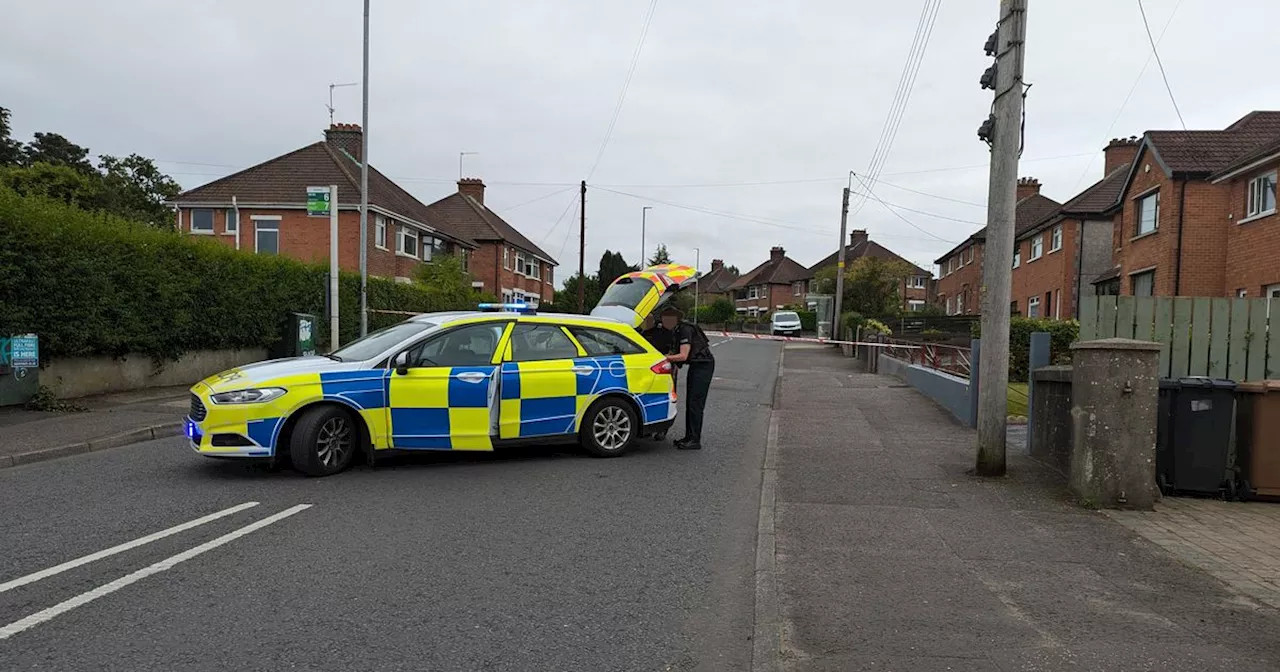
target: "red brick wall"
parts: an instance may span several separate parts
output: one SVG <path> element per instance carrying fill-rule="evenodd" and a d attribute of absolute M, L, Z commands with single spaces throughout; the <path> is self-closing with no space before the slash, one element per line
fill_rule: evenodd
<path fill-rule="evenodd" d="M 1117 262 L 1121 267 L 1121 294 L 1128 295 L 1132 293 L 1129 274 L 1138 270 L 1155 267 L 1154 291 L 1156 295 L 1173 295 L 1174 255 L 1177 233 L 1178 188 L 1175 181 L 1166 176 L 1159 164 L 1148 153 L 1144 152 L 1137 157 L 1138 171 L 1122 198 L 1122 208 L 1113 231 Z M 1156 186 L 1160 192 L 1160 209 L 1157 231 L 1140 237 L 1135 237 L 1138 197 Z"/>
<path fill-rule="evenodd" d="M 975 242 L 952 255 L 968 261 L 969 247 L 975 248 L 973 260 L 937 280 L 937 293 L 939 305 L 946 309 L 948 300 L 952 303 L 952 313 L 955 313 L 955 297 L 964 296 L 963 314 L 978 314 L 980 310 L 979 302 L 982 278 L 983 246 L 982 242 Z M 940 272 L 946 274 L 945 258 Z"/>
<path fill-rule="evenodd" d="M 1248 298 L 1257 298 L 1263 295 L 1263 288 L 1280 283 L 1280 215 L 1274 214 L 1240 224 L 1246 218 L 1247 206 L 1247 192 L 1249 181 L 1258 176 L 1276 170 L 1280 167 L 1278 163 L 1262 167 L 1240 176 L 1227 185 L 1229 196 L 1226 212 L 1231 216 L 1226 225 L 1227 260 L 1224 276 L 1224 288 L 1228 296 L 1235 296 L 1238 289 L 1246 289 Z"/>
<path fill-rule="evenodd" d="M 1016 243 L 1021 253 L 1021 264 L 1012 271 L 1012 300 L 1018 303 L 1020 314 L 1027 315 L 1028 301 L 1032 296 L 1041 298 L 1040 315 L 1044 317 L 1070 319 L 1074 316 L 1075 300 L 1073 290 L 1076 266 L 1077 242 L 1081 223 L 1077 220 L 1063 220 L 1062 224 L 1062 248 L 1051 253 L 1052 227 L 1035 235 L 1043 237 L 1043 255 L 1034 261 L 1030 259 L 1031 238 L 1020 240 Z"/>
<path fill-rule="evenodd" d="M 807 284 L 801 295 L 795 295 L 791 284 L 770 284 L 764 296 L 756 299 L 739 299 L 734 301 L 736 308 L 748 309 L 752 307 L 758 308 L 760 312 L 774 313 L 780 306 L 786 306 L 794 304 L 803 305 L 807 296 Z"/>
<path fill-rule="evenodd" d="M 471 271 L 473 279 L 484 283 L 484 291 L 492 293 L 501 298 L 504 291 L 519 290 L 540 296 L 542 301 L 551 301 L 554 297 L 554 268 L 542 261 L 541 279 L 534 279 L 515 272 L 515 248 L 509 246 L 508 259 L 509 270 L 503 267 L 503 243 L 498 241 L 485 241 L 480 243 L 480 249 L 472 256 Z"/>

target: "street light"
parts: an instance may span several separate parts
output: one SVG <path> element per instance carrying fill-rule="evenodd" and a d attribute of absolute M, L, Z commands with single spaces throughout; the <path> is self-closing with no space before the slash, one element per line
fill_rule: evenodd
<path fill-rule="evenodd" d="M 642 206 L 642 223 L 641 254 L 639 264 L 642 269 L 645 265 L 645 256 L 646 252 L 645 243 L 646 217 L 648 210 L 653 209 L 653 206 Z"/>
<path fill-rule="evenodd" d="M 368 335 L 368 326 L 367 283 L 368 279 L 368 182 L 369 148 L 368 144 L 369 132 L 368 122 L 369 80 L 369 28 L 370 0 L 363 0 L 363 66 L 362 89 L 361 164 L 360 229 L 359 262 L 360 280 L 360 336 Z M 337 208 L 338 204 L 334 202 L 333 207 Z"/>

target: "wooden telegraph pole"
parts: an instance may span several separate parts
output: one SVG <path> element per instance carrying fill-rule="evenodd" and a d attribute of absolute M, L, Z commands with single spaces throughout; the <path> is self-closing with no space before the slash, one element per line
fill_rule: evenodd
<path fill-rule="evenodd" d="M 579 314 L 586 314 L 585 305 L 585 209 L 586 183 L 584 179 L 580 185 L 580 239 L 579 262 L 578 305 Z"/>

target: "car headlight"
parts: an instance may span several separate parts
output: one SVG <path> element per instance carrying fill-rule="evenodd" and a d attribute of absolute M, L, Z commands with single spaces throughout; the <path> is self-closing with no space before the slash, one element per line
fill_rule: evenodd
<path fill-rule="evenodd" d="M 273 400 L 285 394 L 287 390 L 280 388 L 254 388 L 215 394 L 210 397 L 215 404 L 242 404 L 261 403 Z"/>

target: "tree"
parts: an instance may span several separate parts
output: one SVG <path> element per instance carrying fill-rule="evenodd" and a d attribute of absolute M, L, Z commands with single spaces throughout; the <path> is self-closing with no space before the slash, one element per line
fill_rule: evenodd
<path fill-rule="evenodd" d="M 109 200 L 105 208 L 124 217 L 145 222 L 155 226 L 171 226 L 174 220 L 172 208 L 166 203 L 181 192 L 180 185 L 157 168 L 152 160 L 135 154 L 122 159 L 107 155 L 100 156 L 99 166 L 103 174 L 105 193 Z"/>
<path fill-rule="evenodd" d="M 0 168 L 0 183 L 25 196 L 43 196 L 61 201 L 88 210 L 101 210 L 105 199 L 102 178 L 96 173 L 84 173 L 69 166 L 39 162 L 29 165 Z"/>
<path fill-rule="evenodd" d="M 466 305 L 474 300 L 475 290 L 471 287 L 471 276 L 462 269 L 461 261 L 455 255 L 439 254 L 429 263 L 421 265 L 416 271 L 415 280 L 420 283 L 440 300 L 452 305 Z"/>
<path fill-rule="evenodd" d="M 89 150 L 73 143 L 63 136 L 56 133 L 44 133 L 36 132 L 34 136 L 34 140 L 26 145 L 24 151 L 24 163 L 29 164 L 41 162 L 57 165 L 69 166 L 83 172 L 93 172 L 94 168 L 88 159 Z"/>
<path fill-rule="evenodd" d="M 0 167 L 16 165 L 22 161 L 23 155 L 21 143 L 11 138 L 11 129 L 9 120 L 12 113 L 6 108 L 0 107 Z"/>
<path fill-rule="evenodd" d="M 869 317 L 889 317 L 898 315 L 901 310 L 901 287 L 907 276 L 911 274 L 911 267 L 904 262 L 896 260 L 886 260 L 874 257 L 862 257 L 853 263 L 846 273 L 842 308 L 847 311 L 853 311 Z"/>
<path fill-rule="evenodd" d="M 724 268 L 730 274 L 734 276 L 740 276 L 740 271 L 736 265 L 731 265 Z"/>
<path fill-rule="evenodd" d="M 579 274 L 575 273 L 564 280 L 562 289 L 555 292 L 553 303 L 556 311 L 567 313 L 578 313 L 578 287 L 581 282 Z M 584 310 L 589 313 L 599 302 L 602 294 L 601 286 L 595 276 L 590 275 L 586 277 L 584 291 Z"/>
<path fill-rule="evenodd" d="M 722 296 L 717 298 L 710 304 L 701 308 L 699 319 L 709 323 L 723 323 L 732 320 L 736 315 L 735 307 L 733 303 L 726 298 Z"/>
<path fill-rule="evenodd" d="M 606 287 L 619 277 L 627 273 L 638 269 L 628 264 L 623 257 L 620 252 L 612 252 L 607 249 L 601 258 L 596 279 L 600 287 Z"/>
<path fill-rule="evenodd" d="M 648 264 L 649 266 L 662 264 L 670 264 L 672 262 L 665 243 L 659 245 L 656 249 L 654 256 L 649 259 Z"/>

